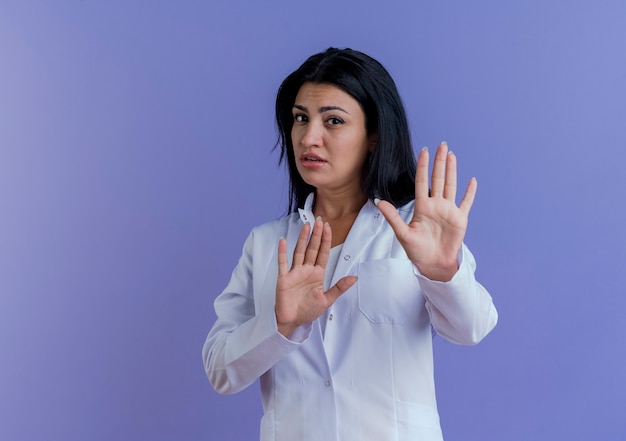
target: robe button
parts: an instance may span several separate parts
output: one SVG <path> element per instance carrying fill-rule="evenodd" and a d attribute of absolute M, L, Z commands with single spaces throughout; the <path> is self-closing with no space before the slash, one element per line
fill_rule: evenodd
<path fill-rule="evenodd" d="M 350 255 L 346 255 L 343 257 L 345 261 L 349 261 L 351 258 L 351 256 Z"/>
<path fill-rule="evenodd" d="M 327 387 L 330 387 L 331 383 L 329 380 L 326 380 L 324 384 L 326 388 Z"/>

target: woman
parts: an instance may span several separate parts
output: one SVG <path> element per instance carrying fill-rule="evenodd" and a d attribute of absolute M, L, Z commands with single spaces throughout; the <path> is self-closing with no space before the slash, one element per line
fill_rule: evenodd
<path fill-rule="evenodd" d="M 310 58 L 283 81 L 277 95 L 276 112 L 282 161 L 286 160 L 291 179 L 290 215 L 253 229 L 245 243 L 243 253 L 228 285 L 214 303 L 218 319 L 208 336 L 203 349 L 204 368 L 215 390 L 225 394 L 239 392 L 260 377 L 264 412 L 261 424 L 261 440 L 442 440 L 435 397 L 431 329 L 457 344 L 477 344 L 495 325 L 498 317 L 489 294 L 474 278 L 475 261 L 463 241 L 478 182 L 472 178 L 458 207 L 456 203 L 456 158 L 443 142 L 436 152 L 429 191 L 427 148 L 419 153 L 416 170 L 405 112 L 394 82 L 381 64 L 361 52 L 331 48 Z"/>

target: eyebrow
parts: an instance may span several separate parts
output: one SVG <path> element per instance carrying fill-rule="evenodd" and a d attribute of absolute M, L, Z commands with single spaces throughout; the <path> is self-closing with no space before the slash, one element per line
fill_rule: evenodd
<path fill-rule="evenodd" d="M 349 115 L 351 114 L 344 109 L 338 106 L 324 106 L 319 108 L 319 112 L 322 113 L 333 110 L 339 110 Z M 294 104 L 293 107 L 294 108 L 307 112 L 308 112 L 308 109 L 304 106 L 298 104 Z"/>

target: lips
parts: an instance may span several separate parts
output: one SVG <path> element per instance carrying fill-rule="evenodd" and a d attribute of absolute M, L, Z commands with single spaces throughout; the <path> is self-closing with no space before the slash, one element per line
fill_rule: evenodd
<path fill-rule="evenodd" d="M 328 162 L 316 154 L 310 153 L 305 153 L 300 156 L 300 159 L 303 163 L 320 164 Z"/>
<path fill-rule="evenodd" d="M 327 163 L 327 161 L 321 157 L 316 154 L 312 153 L 303 153 L 300 157 L 300 166 L 302 170 L 306 169 L 311 170 L 321 169 L 325 167 Z"/>

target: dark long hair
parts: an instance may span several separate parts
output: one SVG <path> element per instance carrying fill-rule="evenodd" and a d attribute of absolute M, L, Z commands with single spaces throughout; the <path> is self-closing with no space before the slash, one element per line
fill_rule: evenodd
<path fill-rule="evenodd" d="M 304 181 L 297 170 L 291 137 L 293 122 L 292 108 L 299 90 L 305 82 L 321 83 L 334 85 L 350 95 L 359 103 L 365 115 L 367 134 L 376 136 L 375 147 L 364 163 L 361 184 L 364 193 L 370 200 L 376 197 L 389 201 L 397 206 L 402 205 L 414 198 L 415 162 L 405 110 L 394 81 L 386 70 L 379 62 L 365 54 L 351 49 L 329 48 L 324 52 L 311 56 L 295 71 L 284 80 L 278 91 L 275 110 L 279 137 L 276 147 L 280 147 L 280 163 L 287 162 L 290 179 L 289 213 L 303 206 L 307 195 L 316 189 Z"/>

